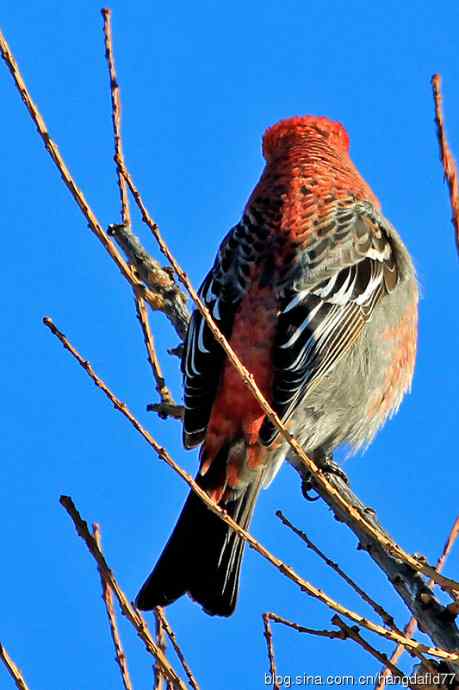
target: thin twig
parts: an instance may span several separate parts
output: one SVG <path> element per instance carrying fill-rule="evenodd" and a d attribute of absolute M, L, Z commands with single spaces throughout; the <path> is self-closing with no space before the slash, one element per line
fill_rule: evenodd
<path fill-rule="evenodd" d="M 178 675 L 162 651 L 153 638 L 140 612 L 131 605 L 117 581 L 97 543 L 88 526 L 79 513 L 71 497 L 67 496 L 60 496 L 60 502 L 72 519 L 78 535 L 84 540 L 89 551 L 97 563 L 99 572 L 113 592 L 118 601 L 121 611 L 134 627 L 138 635 L 143 641 L 148 652 L 152 654 L 160 663 L 165 676 L 171 679 L 180 690 L 187 690 L 184 682 Z"/>
<path fill-rule="evenodd" d="M 404 674 L 388 659 L 386 655 L 380 652 L 366 641 L 360 634 L 358 626 L 348 626 L 338 615 L 334 615 L 331 622 L 341 629 L 345 633 L 348 638 L 352 639 L 375 658 L 379 661 L 389 666 L 394 676 L 401 680 L 405 678 Z M 409 683 L 409 687 L 413 687 L 413 685 Z"/>
<path fill-rule="evenodd" d="M 449 190 L 450 202 L 452 213 L 452 222 L 455 230 L 456 245 L 459 251 L 459 188 L 457 166 L 448 143 L 445 130 L 442 102 L 443 101 L 441 89 L 441 74 L 434 74 L 431 81 L 433 92 L 435 111 L 435 120 L 440 150 L 440 156 L 444 171 L 444 175 L 447 181 Z"/>
<path fill-rule="evenodd" d="M 333 639 L 339 639 L 344 640 L 347 636 L 343 631 L 327 630 L 323 630 L 305 627 L 293 621 L 291 621 L 273 612 L 266 612 L 262 614 L 264 626 L 264 636 L 266 640 L 268 657 L 270 668 L 270 673 L 272 685 L 275 689 L 281 687 L 277 674 L 275 659 L 273 636 L 271 622 L 277 623 L 293 629 L 300 633 Z"/>
<path fill-rule="evenodd" d="M 102 8 L 105 49 L 105 54 L 110 80 L 110 87 L 112 107 L 112 119 L 114 142 L 114 159 L 124 160 L 121 124 L 121 95 L 116 71 L 111 24 L 111 9 Z M 143 334 L 149 362 L 151 366 L 157 390 L 160 396 L 161 402 L 168 405 L 175 404 L 171 394 L 166 385 L 156 351 L 153 335 L 150 327 L 148 314 L 143 296 L 143 289 L 134 286 L 134 293 L 137 315 Z M 115 165 L 120 196 L 121 214 L 121 220 L 124 227 L 131 228 L 131 219 L 127 185 L 118 165 Z"/>
<path fill-rule="evenodd" d="M 9 673 L 15 682 L 16 686 L 19 690 L 29 690 L 29 687 L 26 682 L 21 672 L 9 655 L 5 647 L 0 642 L 0 658 L 3 662 Z"/>
<path fill-rule="evenodd" d="M 262 616 L 267 616 L 268 619 L 274 622 L 285 626 L 291 628 L 300 633 L 321 637 L 332 639 L 339 639 L 343 640 L 347 638 L 344 633 L 333 630 L 309 628 L 301 625 L 282 616 L 273 612 L 267 612 Z"/>
<path fill-rule="evenodd" d="M 277 689 L 281 687 L 280 683 L 278 682 L 274 648 L 272 630 L 270 622 L 270 618 L 269 613 L 263 613 L 262 615 L 264 627 L 264 636 L 266 640 L 269 665 L 271 679 L 271 683 L 273 688 Z"/>
<path fill-rule="evenodd" d="M 115 650 L 115 659 L 120 669 L 122 680 L 125 690 L 133 690 L 132 682 L 129 673 L 126 654 L 125 654 L 118 629 L 112 593 L 111 589 L 98 566 L 101 581 L 102 593 L 102 598 L 104 602 L 109 623 L 110 631 Z M 102 553 L 101 533 L 99 524 L 93 523 L 93 535 L 100 552 Z"/>
<path fill-rule="evenodd" d="M 459 535 L 459 514 L 455 520 L 445 543 L 441 554 L 437 562 L 436 569 L 439 571 L 443 570 L 444 566 L 449 555 Z M 427 585 L 431 588 L 436 584 L 432 578 Z"/>
<path fill-rule="evenodd" d="M 114 244 L 105 233 L 83 194 L 77 185 L 62 157 L 56 144 L 51 137 L 44 120 L 29 92 L 23 78 L 16 61 L 4 36 L 0 31 L 0 51 L 20 93 L 22 99 L 37 128 L 39 134 L 48 152 L 61 175 L 65 184 L 86 218 L 90 227 L 120 269 L 125 278 L 134 285 L 138 282 Z"/>
<path fill-rule="evenodd" d="M 191 668 L 186 660 L 183 652 L 177 641 L 176 636 L 167 619 L 164 610 L 160 607 L 158 607 L 154 610 L 156 615 L 167 634 L 187 676 L 190 684 L 193 690 L 200 690 L 200 687 L 192 672 Z"/>
<path fill-rule="evenodd" d="M 315 484 L 342 512 L 359 525 L 360 529 L 377 541 L 390 555 L 403 561 L 413 569 L 435 579 L 436 583 L 445 590 L 458 589 L 459 583 L 439 575 L 433 567 L 407 553 L 395 541 L 390 541 L 385 533 L 366 518 L 365 514 L 359 513 L 351 504 L 347 503 L 329 480 L 327 476 L 307 454 L 299 443 L 289 431 L 269 404 L 258 387 L 253 376 L 241 362 L 223 334 L 218 327 L 209 311 L 193 287 L 187 275 L 175 258 L 164 240 L 156 223 L 150 215 L 136 186 L 122 159 L 116 160 L 142 215 L 143 220 L 151 230 L 161 251 L 165 255 L 180 281 L 185 288 L 205 320 L 214 337 L 221 346 L 230 361 L 267 416 L 294 452 L 295 457 L 299 459 L 301 466 L 309 473 L 313 475 Z M 293 461 L 294 465 L 298 465 L 298 461 Z"/>
<path fill-rule="evenodd" d="M 400 633 L 402 632 L 396 626 L 393 616 L 389 614 L 386 610 L 371 597 L 353 580 L 344 572 L 338 564 L 327 557 L 311 540 L 303 530 L 301 530 L 291 523 L 279 509 L 275 514 L 280 519 L 282 523 L 295 533 L 306 545 L 310 549 L 315 553 L 332 569 L 368 604 L 373 608 L 377 615 L 379 615 L 385 624 Z"/>
<path fill-rule="evenodd" d="M 209 497 L 185 470 L 177 464 L 171 456 L 140 423 L 127 406 L 116 397 L 104 382 L 96 373 L 88 361 L 83 358 L 59 329 L 55 325 L 49 317 L 44 317 L 43 322 L 78 362 L 94 382 L 112 402 L 115 407 L 123 414 L 163 460 L 185 481 L 195 494 L 199 496 L 213 513 L 217 515 L 244 539 L 248 544 L 282 573 L 313 598 L 317 599 L 333 610 L 387 639 L 406 644 L 414 652 L 424 652 L 443 659 L 451 661 L 459 660 L 459 652 L 452 653 L 436 647 L 428 647 L 412 640 L 407 640 L 394 631 L 386 629 L 336 602 L 323 591 L 302 578 L 290 567 L 270 552 L 249 533 L 237 523 Z"/>
<path fill-rule="evenodd" d="M 455 520 L 436 565 L 437 570 L 441 571 L 445 564 L 449 554 L 459 534 L 459 515 Z M 413 637 L 417 627 L 416 617 L 412 616 L 404 628 L 403 633 L 405 637 Z M 386 666 L 382 671 L 380 680 L 376 690 L 385 690 L 387 676 L 391 675 L 391 670 Z M 399 659 L 405 650 L 404 645 L 398 645 L 395 649 L 390 658 L 391 663 L 396 664 Z M 428 583 L 428 588 L 432 589 L 436 583 L 431 579 Z"/>
<path fill-rule="evenodd" d="M 164 627 L 158 614 L 156 608 L 154 612 L 155 624 L 156 642 L 161 649 L 166 655 L 166 639 L 165 634 Z M 164 678 L 160 664 L 156 660 L 153 668 L 154 674 L 154 690 L 163 690 L 164 684 Z"/>
<path fill-rule="evenodd" d="M 166 385 L 159 359 L 156 350 L 154 340 L 149 321 L 145 302 L 140 292 L 136 289 L 136 308 L 137 316 L 141 326 L 148 355 L 148 360 L 151 366 L 156 385 L 156 389 L 161 399 L 161 404 L 168 407 L 176 408 L 177 406 L 170 391 Z"/>
<path fill-rule="evenodd" d="M 107 8 L 103 8 L 101 12 L 104 24 L 105 55 L 109 72 L 110 82 L 110 89 L 112 105 L 112 121 L 114 137 L 115 157 L 124 158 L 123 153 L 121 130 L 121 106 L 120 91 L 117 77 L 114 57 L 112 31 L 111 28 L 111 10 Z M 122 224 L 130 228 L 131 222 L 129 206 L 128 191 L 124 180 L 117 167 L 117 177 L 120 196 Z"/>
<path fill-rule="evenodd" d="M 70 172 L 56 144 L 50 135 L 45 121 L 32 98 L 8 43 L 0 30 L 0 51 L 24 103 L 50 156 L 59 172 L 65 184 L 87 221 L 90 228 L 102 244 L 123 275 L 133 287 L 137 286 L 144 289 L 144 296 L 153 309 L 162 311 L 168 317 L 180 336 L 183 337 L 184 332 L 183 328 L 188 312 L 182 298 L 176 296 L 180 294 L 170 276 L 167 279 L 171 285 L 167 291 L 178 303 L 170 305 L 163 292 L 153 292 L 147 287 L 142 286 L 137 277 L 125 261 L 115 245 L 104 231 L 94 212 Z M 166 282 L 167 271 L 163 271 L 164 275 L 164 282 Z"/>

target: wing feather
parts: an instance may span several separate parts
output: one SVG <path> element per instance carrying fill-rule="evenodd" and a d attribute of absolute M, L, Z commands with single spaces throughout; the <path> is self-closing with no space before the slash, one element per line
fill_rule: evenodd
<path fill-rule="evenodd" d="M 322 274 L 312 271 L 312 279 L 294 282 L 294 289 L 286 290 L 281 300 L 273 357 L 274 373 L 272 397 L 274 409 L 284 422 L 288 420 L 317 383 L 331 372 L 338 362 L 343 358 L 360 336 L 366 323 L 371 319 L 375 306 L 384 294 L 392 291 L 397 283 L 398 277 L 388 232 L 381 217 L 355 215 L 352 224 L 346 215 L 347 235 L 342 237 L 343 246 L 329 239 L 328 249 L 322 258 L 325 269 Z M 273 442 L 278 432 L 267 418 L 263 424 L 260 434 L 262 442 L 267 445 Z M 341 230 L 338 223 L 334 230 Z"/>
<path fill-rule="evenodd" d="M 182 370 L 184 381 L 184 402 L 185 410 L 183 432 L 183 441 L 186 448 L 194 447 L 203 441 L 223 369 L 225 357 L 223 350 L 217 342 L 199 311 L 195 310 L 192 316 L 185 341 L 182 362 Z M 260 232 L 247 216 L 231 230 L 223 241 L 213 266 L 200 287 L 199 294 L 225 337 L 230 338 L 236 313 L 249 284 L 251 263 L 256 260 L 264 246 L 260 239 Z"/>

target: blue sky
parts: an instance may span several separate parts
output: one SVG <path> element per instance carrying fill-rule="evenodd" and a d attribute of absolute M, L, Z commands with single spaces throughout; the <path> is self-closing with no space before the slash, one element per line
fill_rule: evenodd
<path fill-rule="evenodd" d="M 263 129 L 284 116 L 319 113 L 342 121 L 350 133 L 352 157 L 381 200 L 385 214 L 396 225 L 414 256 L 422 288 L 419 353 L 413 391 L 367 452 L 345 464 L 353 486 L 404 548 L 434 560 L 456 515 L 458 471 L 456 460 L 458 315 L 454 300 L 459 270 L 434 128 L 430 75 L 442 73 L 449 141 L 459 153 L 459 65 L 455 32 L 459 18 L 458 3 L 407 2 L 241 2 L 155 3 L 139 0 L 133 5 L 113 1 L 114 40 L 123 102 L 123 130 L 127 162 L 167 240 L 196 285 L 203 278 L 225 233 L 237 220 L 262 167 L 260 144 Z M 49 313 L 117 393 L 192 474 L 196 467 L 196 453 L 182 451 L 178 423 L 161 421 L 144 411 L 155 395 L 129 288 L 91 233 L 48 158 L 3 65 L 0 70 L 2 136 L 0 146 L 4 261 L 0 296 L 3 332 L 0 344 L 2 375 L 0 517 L 2 525 L 1 614 L 0 636 L 34 690 L 102 690 L 120 687 L 93 562 L 58 502 L 60 493 L 71 494 L 86 519 L 101 522 L 106 555 L 127 594 L 133 597 L 166 540 L 186 494 L 186 487 L 153 453 L 42 326 L 42 316 Z M 3 4 L 0 22 L 60 150 L 104 226 L 119 219 L 118 197 L 113 170 L 110 103 L 98 4 L 91 2 L 7 2 Z M 238 612 L 229 620 L 210 619 L 186 598 L 168 609 L 169 618 L 203 689 L 261 688 L 267 664 L 260 614 L 269 609 L 309 626 L 327 627 L 332 613 L 304 595 L 252 551 L 245 558 Z M 294 472 L 286 465 L 270 489 L 260 497 L 252 531 L 262 542 L 311 581 L 347 605 L 369 615 L 365 606 L 279 523 L 273 513 L 280 508 L 393 613 L 401 626 L 408 616 L 385 579 L 357 549 L 354 537 L 319 503 L 305 504 Z M 319 640 L 275 628 L 279 672 L 286 674 L 362 674 L 379 669 L 353 642 Z M 149 687 L 152 665 L 125 621 L 121 625 L 135 688 Z M 162 315 L 154 314 L 151 320 L 171 387 L 181 396 L 177 363 L 164 352 L 178 341 Z M 136 216 L 136 229 L 154 255 L 157 249 Z M 446 573 L 457 578 L 459 549 L 450 558 Z M 0 668 L 0 688 L 12 686 Z M 391 648 L 373 639 L 382 650 Z"/>

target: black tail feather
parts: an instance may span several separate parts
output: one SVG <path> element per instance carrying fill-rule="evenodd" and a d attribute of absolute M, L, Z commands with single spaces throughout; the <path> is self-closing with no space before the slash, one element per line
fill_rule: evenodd
<path fill-rule="evenodd" d="M 142 610 L 150 610 L 158 606 L 168 605 L 184 594 L 189 593 L 192 598 L 201 604 L 206 612 L 211 615 L 229 616 L 234 612 L 238 593 L 240 568 L 244 550 L 244 541 L 216 515 L 212 513 L 196 494 L 190 492 L 174 530 L 161 555 L 154 569 L 144 584 L 136 598 L 136 606 Z M 229 501 L 222 505 L 229 515 L 245 529 L 249 526 L 261 482 L 260 476 L 257 481 L 251 484 L 233 501 Z M 199 475 L 197 481 L 201 483 Z"/>

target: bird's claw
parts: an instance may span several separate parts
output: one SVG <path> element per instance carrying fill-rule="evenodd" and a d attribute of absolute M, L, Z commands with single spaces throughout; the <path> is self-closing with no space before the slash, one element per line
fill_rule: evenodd
<path fill-rule="evenodd" d="M 347 484 L 350 484 L 347 476 L 341 467 L 333 460 L 333 456 L 329 455 L 321 458 L 317 458 L 316 460 L 319 470 L 327 474 L 332 474 L 340 478 Z M 305 499 L 311 502 L 318 500 L 320 497 L 315 487 L 312 473 L 308 473 L 303 477 L 302 486 L 302 492 Z"/>
<path fill-rule="evenodd" d="M 326 456 L 323 460 L 319 465 L 320 470 L 327 474 L 331 474 L 336 476 L 343 480 L 345 484 L 350 484 L 347 476 L 343 469 L 334 461 L 332 456 Z"/>
<path fill-rule="evenodd" d="M 307 476 L 303 477 L 302 484 L 302 492 L 305 499 L 310 502 L 314 502 L 320 498 L 320 496 L 314 486 L 312 475 L 310 472 Z M 312 494 L 313 491 L 315 495 Z"/>

